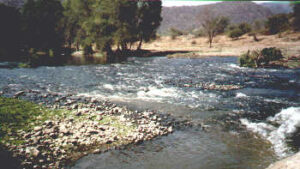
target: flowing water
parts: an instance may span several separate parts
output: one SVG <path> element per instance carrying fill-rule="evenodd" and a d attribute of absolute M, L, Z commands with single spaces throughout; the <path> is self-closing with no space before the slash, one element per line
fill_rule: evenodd
<path fill-rule="evenodd" d="M 89 155 L 76 162 L 71 168 L 115 168 L 177 169 L 185 168 L 218 169 L 264 168 L 274 161 L 278 159 L 299 151 L 300 143 L 300 70 L 282 69 L 261 69 L 241 68 L 237 66 L 235 57 L 228 57 L 224 58 L 216 57 L 201 59 L 168 59 L 164 57 L 155 57 L 151 58 L 130 58 L 126 63 L 120 64 L 53 67 L 41 67 L 34 69 L 0 69 L 0 87 L 3 91 L 8 87 L 14 87 L 20 89 L 31 89 L 75 94 L 81 96 L 87 96 L 110 100 L 121 105 L 125 105 L 131 109 L 142 110 L 148 109 L 170 114 L 178 118 L 190 119 L 194 123 L 203 125 L 196 127 L 180 128 L 172 134 L 137 145 L 130 146 L 122 150 L 114 150 L 98 155 Z M 206 90 L 201 88 L 201 84 L 233 85 L 240 86 L 241 89 L 228 91 Z"/>

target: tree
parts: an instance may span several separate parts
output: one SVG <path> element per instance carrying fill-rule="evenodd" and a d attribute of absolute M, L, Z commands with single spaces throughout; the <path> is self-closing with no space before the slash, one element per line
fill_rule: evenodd
<path fill-rule="evenodd" d="M 229 26 L 228 35 L 229 37 L 233 39 L 237 39 L 241 36 L 247 33 L 251 32 L 251 25 L 250 25 L 246 23 L 241 23 L 238 25 L 233 25 Z"/>
<path fill-rule="evenodd" d="M 139 42 L 137 49 L 138 50 L 142 49 L 141 48 L 142 44 L 143 41 L 147 42 L 154 38 L 155 38 L 157 29 L 159 27 L 160 23 L 162 20 L 161 16 L 162 6 L 161 0 L 152 1 L 140 0 L 137 5 L 138 5 L 137 14 L 137 24 L 138 34 L 137 34 Z"/>
<path fill-rule="evenodd" d="M 20 39 L 21 33 L 20 27 L 21 23 L 21 18 L 20 13 L 16 8 L 7 6 L 3 4 L 0 4 L 0 20 L 1 24 L 0 29 L 0 61 L 9 61 L 18 60 L 20 59 L 18 55 L 20 54 L 21 42 L 21 37 Z"/>
<path fill-rule="evenodd" d="M 242 32 L 244 34 L 249 33 L 252 29 L 250 24 L 246 23 L 240 23 L 238 26 L 238 27 Z"/>
<path fill-rule="evenodd" d="M 98 1 L 84 0 L 85 1 L 79 0 L 64 0 L 63 3 L 64 10 L 63 14 L 64 16 L 63 20 L 64 26 L 64 36 L 65 41 L 68 45 L 69 48 L 71 48 L 73 43 L 77 44 L 76 45 L 76 49 L 79 50 L 79 45 L 81 45 L 82 46 L 84 51 L 84 55 L 88 57 L 93 53 L 92 46 L 95 40 L 94 40 L 92 35 L 88 35 L 88 31 L 92 31 L 91 24 L 91 23 L 94 19 L 93 15 L 92 6 Z"/>
<path fill-rule="evenodd" d="M 25 43 L 25 49 L 33 49 L 38 51 L 42 51 L 46 53 L 51 55 L 52 52 L 56 53 L 60 53 L 63 42 L 63 31 L 60 29 L 61 19 L 63 15 L 63 8 L 59 0 L 28 0 L 24 5 L 22 10 L 23 22 L 23 27 Z"/>
<path fill-rule="evenodd" d="M 258 32 L 259 32 L 263 29 L 264 29 L 263 21 L 261 20 L 255 20 L 255 22 L 254 22 L 252 27 L 253 29 L 253 31 Z"/>
<path fill-rule="evenodd" d="M 300 5 L 299 3 L 295 3 L 294 5 L 293 3 L 293 15 L 292 13 L 293 17 L 293 27 L 295 31 L 300 31 Z"/>
<path fill-rule="evenodd" d="M 203 18 L 205 18 L 202 23 L 202 26 L 204 30 L 205 31 L 208 38 L 209 45 L 210 49 L 212 46 L 213 38 L 220 32 L 224 31 L 225 28 L 224 27 L 226 24 L 226 28 L 229 22 L 226 18 L 222 17 L 218 17 L 213 15 L 212 11 L 211 11 L 207 9 L 203 10 L 203 14 L 205 17 Z"/>
<path fill-rule="evenodd" d="M 225 17 L 220 17 L 218 22 L 217 33 L 217 34 L 221 34 L 225 32 L 225 29 L 229 26 L 230 22 L 229 18 Z"/>
<path fill-rule="evenodd" d="M 247 67 L 255 67 L 268 66 L 270 62 L 275 61 L 277 61 L 284 58 L 283 57 L 281 50 L 277 48 L 273 47 L 271 48 L 265 48 L 260 51 L 258 50 L 248 51 L 247 53 L 243 54 L 239 57 L 239 60 L 240 66 Z"/>
<path fill-rule="evenodd" d="M 285 14 L 277 14 L 279 15 L 275 15 L 271 17 L 269 17 L 266 23 L 266 27 L 270 35 L 271 34 L 275 34 L 280 33 L 288 29 L 289 27 L 289 19 L 287 15 Z"/>

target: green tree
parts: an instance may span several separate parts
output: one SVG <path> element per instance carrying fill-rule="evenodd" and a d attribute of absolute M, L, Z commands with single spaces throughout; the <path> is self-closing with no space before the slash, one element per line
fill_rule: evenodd
<path fill-rule="evenodd" d="M 246 23 L 240 23 L 238 26 L 238 27 L 242 32 L 244 34 L 251 32 L 252 29 L 250 24 Z"/>
<path fill-rule="evenodd" d="M 224 32 L 225 28 L 228 26 L 229 22 L 230 21 L 226 18 L 218 16 L 215 16 L 215 15 L 212 11 L 207 8 L 205 8 L 200 15 L 204 16 L 205 19 L 202 22 L 202 27 L 208 38 L 209 47 L 211 48 L 212 46 L 213 38 L 218 34 L 222 32 Z"/>
<path fill-rule="evenodd" d="M 224 33 L 227 27 L 229 26 L 230 22 L 229 18 L 225 17 L 220 17 L 218 22 L 217 33 L 220 34 Z"/>
<path fill-rule="evenodd" d="M 84 0 L 85 1 L 79 0 L 64 0 L 63 3 L 64 10 L 63 14 L 64 16 L 63 20 L 64 26 L 64 32 L 65 40 L 68 45 L 70 49 L 75 42 L 76 46 L 76 49 L 79 50 L 79 45 L 83 46 L 85 56 L 89 56 L 93 53 L 92 46 L 94 40 L 92 35 L 88 35 L 89 32 L 91 28 L 91 23 L 94 19 L 92 11 L 92 5 L 96 3 L 98 1 Z"/>
<path fill-rule="evenodd" d="M 300 5 L 299 3 L 295 3 L 294 5 L 293 3 L 293 27 L 295 31 L 300 31 Z"/>
<path fill-rule="evenodd" d="M 266 23 L 266 27 L 268 31 L 269 34 L 275 34 L 280 33 L 288 29 L 289 27 L 289 19 L 287 15 L 285 14 L 279 14 L 268 18 L 268 19 Z"/>
<path fill-rule="evenodd" d="M 23 22 L 23 27 L 25 43 L 25 49 L 33 49 L 38 51 L 42 51 L 50 55 L 54 54 L 52 52 L 59 54 L 61 50 L 60 50 L 63 44 L 63 31 L 60 29 L 61 19 L 63 15 L 63 8 L 59 0 L 28 0 L 24 5 L 22 10 Z"/>
<path fill-rule="evenodd" d="M 161 14 L 162 8 L 161 3 L 162 5 L 161 0 L 152 1 L 140 0 L 137 5 L 138 5 L 137 14 L 137 21 L 138 37 L 137 37 L 139 41 L 138 48 L 136 49 L 140 50 L 142 45 L 143 41 L 147 42 L 154 38 L 155 38 L 157 29 L 159 27 L 161 20 L 162 22 Z"/>
<path fill-rule="evenodd" d="M 21 41 L 21 37 L 20 39 L 21 33 L 20 26 L 21 20 L 19 11 L 16 8 L 7 6 L 3 4 L 0 4 L 0 20 L 1 24 L 0 29 L 0 61 L 13 61 L 18 60 L 20 59 L 19 54 L 20 56 Z"/>

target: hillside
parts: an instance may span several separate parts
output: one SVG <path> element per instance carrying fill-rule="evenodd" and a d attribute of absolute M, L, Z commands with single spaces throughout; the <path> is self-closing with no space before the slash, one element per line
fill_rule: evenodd
<path fill-rule="evenodd" d="M 293 10 L 289 3 L 274 3 L 270 2 L 272 3 L 265 3 L 259 4 L 265 7 L 270 9 L 273 14 L 285 13 L 289 13 L 293 11 Z"/>
<path fill-rule="evenodd" d="M 251 23 L 258 19 L 265 19 L 273 14 L 270 9 L 267 8 L 252 2 L 222 2 L 220 3 L 212 4 L 208 5 L 196 6 L 169 7 L 164 7 L 162 11 L 162 16 L 163 20 L 160 27 L 159 32 L 162 33 L 166 33 L 169 29 L 173 27 L 181 30 L 188 31 L 200 27 L 201 23 L 201 19 L 202 21 L 205 16 L 199 14 L 205 10 L 208 10 L 217 15 L 224 16 L 230 18 L 232 23 L 248 22 Z"/>

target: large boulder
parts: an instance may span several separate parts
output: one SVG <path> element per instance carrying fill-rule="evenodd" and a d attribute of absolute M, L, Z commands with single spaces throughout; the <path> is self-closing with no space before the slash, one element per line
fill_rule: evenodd
<path fill-rule="evenodd" d="M 267 169 L 300 169 L 300 152 L 294 155 L 279 161 L 270 165 Z"/>

